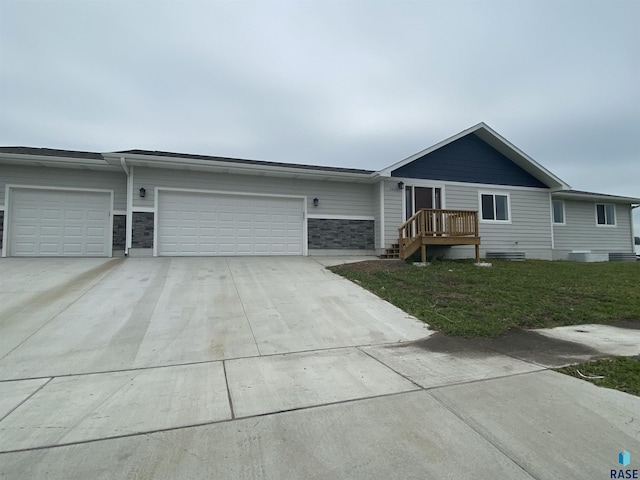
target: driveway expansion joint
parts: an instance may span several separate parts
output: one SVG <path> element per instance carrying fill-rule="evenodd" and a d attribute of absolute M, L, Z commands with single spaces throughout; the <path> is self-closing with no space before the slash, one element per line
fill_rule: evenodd
<path fill-rule="evenodd" d="M 227 397 L 229 404 L 230 411 L 232 420 L 236 418 L 235 415 L 234 409 L 233 402 L 229 385 L 227 370 L 226 365 L 226 361 L 222 362 L 224 376 L 225 380 L 226 389 Z"/>
<path fill-rule="evenodd" d="M 448 411 L 456 417 L 468 427 L 475 432 L 482 438 L 503 455 L 526 474 L 536 480 L 543 480 L 532 472 L 531 472 L 517 460 L 513 458 L 509 453 L 493 440 L 493 439 L 480 429 L 479 429 L 471 423 L 463 416 L 458 413 L 457 409 L 453 408 L 437 396 L 432 394 L 429 390 L 426 393 Z M 439 388 L 447 388 L 445 387 L 436 387 Z M 469 384 L 473 382 L 465 382 Z"/>
<path fill-rule="evenodd" d="M 370 358 L 381 364 L 385 367 L 406 380 L 410 382 L 414 385 L 420 390 L 424 390 L 424 388 L 406 375 L 393 368 L 377 358 L 373 356 L 359 346 L 357 349 L 366 355 Z"/>
<path fill-rule="evenodd" d="M 30 394 L 0 418 L 0 423 L 8 417 L 21 406 L 35 395 L 47 385 L 55 378 L 53 377 L 48 377 L 48 380 L 37 388 L 37 389 Z"/>
<path fill-rule="evenodd" d="M 71 442 L 67 442 L 14 449 L 0 450 L 0 455 L 60 448 L 65 447 L 134 437 L 147 436 L 159 433 L 190 429 L 228 423 L 243 420 L 248 420 L 254 418 L 261 418 L 278 415 L 333 406 L 338 405 L 355 403 L 363 401 L 396 396 L 418 392 L 424 389 L 418 388 L 399 392 L 395 392 L 337 401 L 333 402 L 327 402 L 309 406 L 304 406 L 257 414 L 252 415 L 240 416 L 222 420 L 216 420 L 183 425 L 158 429 L 153 429 L 117 435 L 111 435 L 98 438 L 85 439 Z"/>

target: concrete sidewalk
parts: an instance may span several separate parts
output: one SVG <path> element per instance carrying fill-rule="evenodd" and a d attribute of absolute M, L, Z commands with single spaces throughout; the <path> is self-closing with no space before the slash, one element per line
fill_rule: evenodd
<path fill-rule="evenodd" d="M 608 470 L 618 468 L 617 453 L 624 449 L 630 452 L 634 469 L 640 458 L 640 398 L 599 387 L 551 371 L 547 368 L 597 356 L 613 344 L 609 339 L 583 346 L 555 337 L 585 333 L 567 331 L 513 334 L 498 340 L 462 340 L 436 334 L 387 303 L 325 270 L 316 260 L 298 259 L 135 259 L 79 263 L 76 270 L 63 263 L 51 265 L 62 272 L 56 285 L 35 282 L 36 294 L 27 290 L 31 281 L 48 273 L 41 262 L 36 272 L 7 261 L 19 283 L 0 279 L 0 319 L 0 478 L 168 478 L 535 478 L 539 479 L 610 478 Z M 640 353 L 640 330 L 580 326 L 594 338 L 621 338 L 628 354 Z M 17 301 L 5 288 L 13 288 Z"/>

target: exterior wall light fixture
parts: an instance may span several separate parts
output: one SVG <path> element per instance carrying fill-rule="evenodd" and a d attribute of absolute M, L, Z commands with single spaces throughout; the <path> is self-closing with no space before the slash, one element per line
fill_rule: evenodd
<path fill-rule="evenodd" d="M 319 200 L 317 197 L 313 199 L 313 206 L 316 207 L 319 205 Z"/>
<path fill-rule="evenodd" d="M 144 187 L 141 187 L 139 190 L 139 194 L 141 198 L 144 198 L 146 194 L 146 191 Z"/>
<path fill-rule="evenodd" d="M 404 183 L 405 182 L 401 181 L 399 182 L 398 183 L 398 189 L 402 190 L 404 187 Z"/>

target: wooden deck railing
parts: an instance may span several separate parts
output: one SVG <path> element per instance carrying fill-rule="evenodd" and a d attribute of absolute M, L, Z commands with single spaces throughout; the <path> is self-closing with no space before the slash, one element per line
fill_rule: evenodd
<path fill-rule="evenodd" d="M 478 211 L 434 209 L 420 209 L 399 228 L 399 236 L 400 258 L 406 258 L 415 252 L 421 245 L 434 244 L 446 245 L 465 244 L 472 244 L 479 245 L 480 241 L 478 234 Z"/>

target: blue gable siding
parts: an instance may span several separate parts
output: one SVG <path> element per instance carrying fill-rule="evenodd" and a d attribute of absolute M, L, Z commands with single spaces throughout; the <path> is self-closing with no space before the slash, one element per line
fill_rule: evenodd
<path fill-rule="evenodd" d="M 401 177 L 488 184 L 536 187 L 546 187 L 546 185 L 479 138 L 475 134 L 471 133 L 399 168 L 391 172 L 392 176 Z"/>

